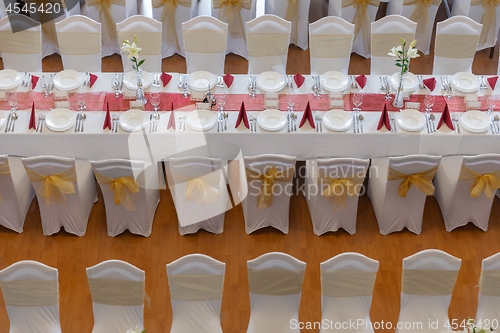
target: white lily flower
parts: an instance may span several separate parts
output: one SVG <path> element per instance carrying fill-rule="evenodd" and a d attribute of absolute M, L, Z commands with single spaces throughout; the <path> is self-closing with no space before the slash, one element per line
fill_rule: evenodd
<path fill-rule="evenodd" d="M 398 57 L 399 55 L 399 51 L 402 51 L 402 47 L 401 46 L 397 46 L 392 48 L 390 53 L 388 53 L 389 56 Z"/>
<path fill-rule="evenodd" d="M 418 53 L 418 50 L 413 48 L 413 47 L 410 46 L 407 52 L 407 54 L 408 58 L 413 59 L 411 58 L 416 58 L 420 56 Z"/>
<path fill-rule="evenodd" d="M 141 333 L 141 331 L 137 325 L 134 329 L 130 329 L 126 331 L 128 332 L 125 333 Z"/>

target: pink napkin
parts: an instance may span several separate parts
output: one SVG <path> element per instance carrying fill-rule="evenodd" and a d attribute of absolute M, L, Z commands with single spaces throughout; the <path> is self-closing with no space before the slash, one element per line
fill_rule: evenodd
<path fill-rule="evenodd" d="M 171 106 L 171 110 L 172 110 L 170 114 L 168 123 L 167 128 L 167 129 L 172 128 L 175 130 L 176 129 L 175 118 L 173 102 L 172 102 Z"/>
<path fill-rule="evenodd" d="M 32 85 L 32 89 L 36 89 L 35 88 L 38 82 L 39 78 L 38 76 L 32 75 L 31 80 Z"/>
<path fill-rule="evenodd" d="M 30 116 L 29 125 L 29 129 L 36 129 L 36 118 L 34 102 L 33 101 L 32 108 Z"/>
<path fill-rule="evenodd" d="M 298 88 L 300 88 L 305 81 L 305 77 L 302 75 L 298 73 L 294 75 L 294 80 Z"/>
<path fill-rule="evenodd" d="M 237 128 L 240 124 L 242 120 L 246 128 L 249 129 L 249 124 L 245 106 L 245 105 L 243 101 L 240 107 L 237 119 L 235 124 L 235 128 Z"/>
<path fill-rule="evenodd" d="M 225 74 L 223 77 L 223 79 L 227 87 L 229 88 L 232 84 L 234 80 L 234 76 L 233 76 L 230 74 Z"/>
<path fill-rule="evenodd" d="M 105 129 L 107 128 L 111 130 L 112 128 L 111 115 L 110 117 L 109 103 L 107 103 L 107 109 L 103 126 L 103 129 Z"/>
<path fill-rule="evenodd" d="M 454 130 L 454 126 L 451 117 L 450 112 L 448 106 L 448 104 L 446 104 L 436 129 L 440 129 L 441 125 L 442 127 L 443 121 L 450 129 Z"/>
<path fill-rule="evenodd" d="M 307 104 L 301 120 L 299 127 L 300 128 L 305 124 L 306 118 L 312 128 L 315 128 L 314 118 L 312 112 L 309 101 Z"/>
<path fill-rule="evenodd" d="M 378 124 L 377 129 L 378 130 L 380 130 L 381 129 L 384 124 L 386 128 L 386 129 L 391 130 L 391 126 L 388 112 L 387 107 L 387 106 L 384 102 L 384 107 Z"/>
<path fill-rule="evenodd" d="M 487 79 L 487 80 L 492 90 L 493 89 L 494 91 L 498 78 L 498 76 L 494 76 Z"/>
<path fill-rule="evenodd" d="M 355 78 L 355 79 L 357 83 L 361 88 L 362 90 L 365 86 L 367 81 L 367 77 L 364 75 L 360 75 Z"/>
<path fill-rule="evenodd" d="M 436 79 L 434 78 L 428 78 L 423 80 L 424 85 L 432 92 L 435 89 L 436 85 Z"/>
<path fill-rule="evenodd" d="M 170 81 L 172 77 L 172 76 L 164 72 L 161 75 L 161 79 L 163 83 L 163 87 L 165 87 Z"/>
<path fill-rule="evenodd" d="M 98 78 L 98 76 L 94 74 L 90 73 L 89 87 L 91 88 L 94 84 Z"/>

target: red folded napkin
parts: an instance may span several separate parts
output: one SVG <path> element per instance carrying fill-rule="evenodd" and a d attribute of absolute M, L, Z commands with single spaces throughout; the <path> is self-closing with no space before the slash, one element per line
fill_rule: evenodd
<path fill-rule="evenodd" d="M 171 112 L 169 117 L 168 126 L 167 124 L 167 129 L 172 128 L 175 130 L 176 128 L 175 118 L 173 102 L 172 101 L 171 108 Z"/>
<path fill-rule="evenodd" d="M 360 75 L 355 78 L 355 79 L 357 83 L 360 87 L 362 90 L 365 86 L 367 81 L 367 77 L 364 75 Z"/>
<path fill-rule="evenodd" d="M 311 127 L 314 128 L 315 128 L 315 124 L 314 119 L 310 105 L 309 101 L 307 104 L 301 120 L 299 127 L 300 128 L 303 126 L 307 118 Z"/>
<path fill-rule="evenodd" d="M 378 124 L 377 129 L 378 130 L 380 130 L 381 129 L 384 124 L 386 128 L 386 129 L 391 130 L 391 126 L 388 112 L 387 107 L 387 106 L 384 102 L 384 107 Z"/>
<path fill-rule="evenodd" d="M 98 78 L 98 76 L 94 74 L 90 73 L 89 85 L 90 89 L 94 84 Z"/>
<path fill-rule="evenodd" d="M 242 102 L 239 111 L 235 125 L 235 128 L 237 128 L 240 124 L 242 120 L 246 128 L 249 129 L 249 124 L 245 106 L 244 102 Z"/>
<path fill-rule="evenodd" d="M 294 75 L 294 80 L 298 88 L 300 88 L 305 81 L 305 77 L 302 75 L 298 73 Z"/>
<path fill-rule="evenodd" d="M 498 78 L 498 76 L 494 76 L 487 79 L 487 80 L 492 90 L 493 89 L 494 91 Z"/>
<path fill-rule="evenodd" d="M 447 103 L 442 113 L 441 117 L 437 126 L 438 131 L 444 122 L 450 129 L 454 130 L 454 127 L 453 122 L 451 118 L 450 112 L 448 106 L 448 104 Z"/>
<path fill-rule="evenodd" d="M 32 89 L 36 89 L 35 88 L 38 82 L 39 78 L 38 76 L 32 75 L 31 80 L 32 85 Z"/>
<path fill-rule="evenodd" d="M 432 77 L 433 78 L 424 79 L 423 82 L 426 87 L 432 92 L 435 89 L 436 85 L 436 79 Z"/>
<path fill-rule="evenodd" d="M 33 101 L 32 108 L 30 116 L 29 125 L 29 129 L 36 129 L 36 118 L 34 102 Z"/>
<path fill-rule="evenodd" d="M 161 75 L 161 80 L 163 83 L 163 87 L 165 87 L 170 81 L 172 77 L 172 76 L 164 72 Z"/>
<path fill-rule="evenodd" d="M 223 77 L 223 79 L 227 87 L 229 88 L 232 84 L 234 80 L 234 76 L 233 76 L 230 74 L 225 74 Z"/>
<path fill-rule="evenodd" d="M 103 129 L 105 129 L 107 128 L 111 130 L 112 128 L 111 115 L 110 117 L 109 103 L 107 103 L 107 109 L 103 126 Z"/>

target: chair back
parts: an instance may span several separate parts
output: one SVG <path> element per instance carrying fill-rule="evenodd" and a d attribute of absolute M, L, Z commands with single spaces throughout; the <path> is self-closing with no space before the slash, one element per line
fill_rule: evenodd
<path fill-rule="evenodd" d="M 484 328 L 494 327 L 495 321 L 499 319 L 500 311 L 500 252 L 482 260 L 482 268 L 479 283 L 478 305 L 475 320 L 476 323 L 483 323 Z"/>

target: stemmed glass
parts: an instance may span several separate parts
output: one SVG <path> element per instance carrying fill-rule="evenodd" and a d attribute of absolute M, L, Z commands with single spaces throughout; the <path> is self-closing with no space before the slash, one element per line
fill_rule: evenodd
<path fill-rule="evenodd" d="M 43 94 L 44 97 L 48 97 L 49 95 L 50 79 L 48 77 L 44 76 L 43 75 L 41 80 L 42 84 Z"/>
<path fill-rule="evenodd" d="M 114 90 L 116 99 L 117 97 L 118 99 L 121 94 L 120 89 L 121 82 L 117 73 L 114 78 L 112 80 L 112 87 Z"/>
<path fill-rule="evenodd" d="M 9 92 L 7 99 L 8 97 L 8 102 L 11 107 L 11 111 L 13 111 L 17 110 L 17 94 L 15 92 L 11 92 L 10 94 Z"/>
<path fill-rule="evenodd" d="M 428 94 L 430 95 L 426 95 L 424 99 L 424 103 L 426 107 L 425 109 L 425 113 L 427 114 L 431 112 L 432 112 L 432 108 L 434 104 L 435 100 L 435 97 L 436 96 Z"/>
<path fill-rule="evenodd" d="M 77 104 L 78 102 L 80 112 L 82 112 L 86 107 L 86 97 L 84 93 L 79 93 L 77 96 Z"/>
<path fill-rule="evenodd" d="M 355 107 L 354 112 L 355 110 L 358 114 L 361 111 L 360 106 L 362 105 L 363 101 L 363 94 L 361 93 L 354 93 L 352 99 L 352 101 Z"/>
<path fill-rule="evenodd" d="M 217 94 L 217 100 L 219 112 L 223 112 L 226 101 L 227 94 L 224 92 L 219 92 L 221 93 Z"/>
<path fill-rule="evenodd" d="M 160 103 L 160 97 L 159 93 L 154 92 L 156 93 L 151 93 L 150 98 L 150 102 L 153 107 L 153 110 L 155 113 L 158 112 L 158 107 Z"/>
<path fill-rule="evenodd" d="M 288 111 L 294 112 L 294 106 L 296 102 L 296 100 L 297 94 L 294 92 L 289 92 L 287 95 Z"/>
<path fill-rule="evenodd" d="M 500 100 L 500 95 L 494 94 L 489 97 L 487 102 L 488 104 L 488 109 L 487 111 L 489 116 L 491 117 L 492 114 L 496 105 L 496 102 Z"/>

